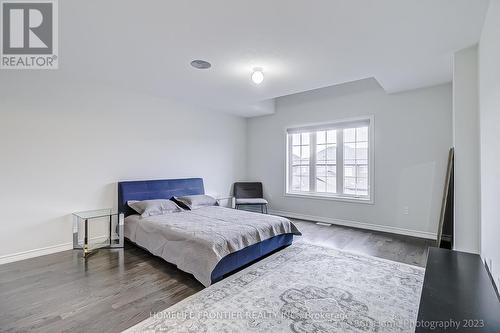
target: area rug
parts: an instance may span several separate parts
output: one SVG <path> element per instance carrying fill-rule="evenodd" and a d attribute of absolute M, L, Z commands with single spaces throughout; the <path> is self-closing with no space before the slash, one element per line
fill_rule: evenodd
<path fill-rule="evenodd" d="M 414 332 L 424 273 L 424 269 L 414 266 L 303 243 L 297 243 L 213 285 L 161 312 L 153 314 L 146 320 L 131 328 L 126 332 L 318 332 Z"/>

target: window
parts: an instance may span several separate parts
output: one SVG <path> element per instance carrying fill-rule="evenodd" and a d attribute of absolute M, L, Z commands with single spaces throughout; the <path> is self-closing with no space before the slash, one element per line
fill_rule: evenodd
<path fill-rule="evenodd" d="M 372 131 L 372 123 L 371 118 L 353 121 L 347 121 L 330 124 L 287 129 L 287 194 L 306 195 L 317 197 L 340 198 L 371 201 L 372 188 L 371 184 L 372 152 L 370 135 Z"/>

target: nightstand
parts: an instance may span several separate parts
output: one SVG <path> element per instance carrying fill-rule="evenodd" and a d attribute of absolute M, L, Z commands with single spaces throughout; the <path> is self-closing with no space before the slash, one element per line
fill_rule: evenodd
<path fill-rule="evenodd" d="M 123 233 L 124 215 L 116 212 L 111 209 L 101 209 L 99 210 L 86 211 L 73 213 L 73 249 L 83 249 L 83 257 L 85 258 L 92 254 L 100 248 L 123 248 L 124 240 Z"/>
<path fill-rule="evenodd" d="M 235 206 L 234 197 L 232 196 L 227 196 L 223 197 L 216 197 L 216 200 L 219 205 L 223 207 L 227 207 L 234 208 Z M 226 202 L 226 204 L 224 205 L 221 204 L 221 202 Z"/>

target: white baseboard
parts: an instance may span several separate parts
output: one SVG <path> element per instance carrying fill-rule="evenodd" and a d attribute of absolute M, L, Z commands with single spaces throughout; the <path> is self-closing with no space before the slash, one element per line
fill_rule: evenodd
<path fill-rule="evenodd" d="M 396 227 L 379 225 L 355 221 L 332 218 L 308 215 L 283 211 L 269 209 L 269 213 L 272 214 L 277 215 L 285 217 L 298 219 L 310 221 L 327 223 L 332 224 L 377 231 L 403 235 L 434 240 L 438 239 L 436 233 L 400 228 Z"/>
<path fill-rule="evenodd" d="M 493 281 L 494 286 L 495 286 L 497 291 L 500 291 L 500 276 L 496 275 L 496 272 L 493 271 L 492 263 L 491 259 L 487 258 L 482 255 L 481 254 L 481 258 L 489 274 L 489 275 Z"/>
<path fill-rule="evenodd" d="M 56 245 L 35 249 L 25 251 L 6 255 L 0 256 L 0 265 L 13 262 L 32 258 L 36 257 L 55 253 L 63 251 L 72 250 L 73 248 L 73 243 L 73 242 Z M 97 243 L 108 239 L 108 236 L 97 236 L 90 239 L 93 242 Z"/>
<path fill-rule="evenodd" d="M 65 243 L 63 244 L 55 245 L 26 251 L 0 256 L 0 265 L 8 263 L 27 259 L 36 257 L 55 253 L 59 252 L 73 249 L 73 243 Z"/>

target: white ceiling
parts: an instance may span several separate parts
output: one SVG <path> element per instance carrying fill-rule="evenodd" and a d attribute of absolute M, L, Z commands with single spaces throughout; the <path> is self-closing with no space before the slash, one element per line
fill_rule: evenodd
<path fill-rule="evenodd" d="M 60 71 L 75 80 L 93 80 L 127 87 L 159 96 L 178 99 L 213 109 L 218 109 L 246 116 L 252 116 L 272 112 L 275 103 L 268 100 L 276 97 L 374 76 L 388 93 L 443 83 L 451 81 L 453 52 L 478 42 L 488 4 L 487 0 L 227 0 L 149 0 L 135 1 L 113 0 L 59 0 L 60 21 Z M 259 87 L 251 83 L 250 76 L 253 67 L 263 67 L 266 80 Z M 192 59 L 205 59 L 214 66 L 208 70 L 195 70 L 189 64 Z"/>

